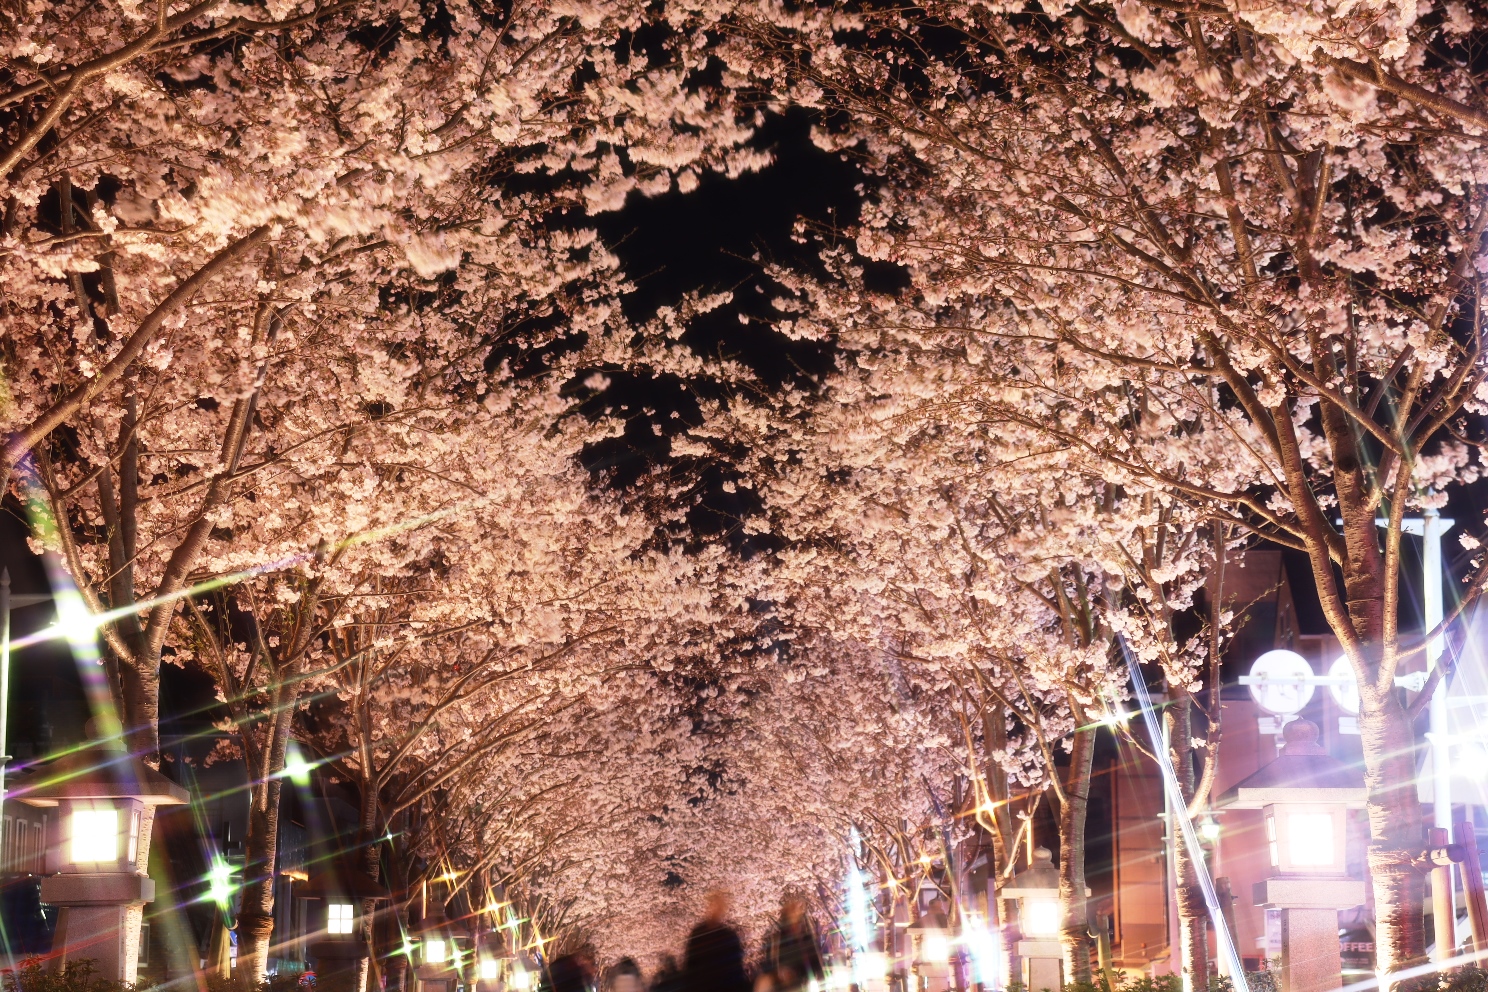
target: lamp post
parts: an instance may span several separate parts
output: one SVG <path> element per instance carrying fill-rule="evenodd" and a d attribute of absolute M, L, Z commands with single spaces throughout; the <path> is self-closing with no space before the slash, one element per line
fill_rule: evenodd
<path fill-rule="evenodd" d="M 147 875 L 149 847 L 156 806 L 188 803 L 187 791 L 120 749 L 96 746 L 77 750 L 36 769 L 18 781 L 14 796 L 20 801 L 37 807 L 59 807 L 60 814 L 48 826 L 46 876 L 41 883 L 41 901 L 60 907 L 51 963 L 58 970 L 73 960 L 92 959 L 101 978 L 129 983 L 136 980 L 143 906 L 154 899 L 154 883 Z"/>
<path fill-rule="evenodd" d="M 419 992 L 454 992 L 457 976 L 458 953 L 440 902 L 436 899 L 430 911 L 420 923 L 419 959 L 415 971 Z"/>
<path fill-rule="evenodd" d="M 946 992 L 951 986 L 951 965 L 954 937 L 950 927 L 949 915 L 939 897 L 939 888 L 927 878 L 921 884 L 916 904 L 920 907 L 912 925 L 906 929 L 913 972 L 917 977 L 916 989 L 920 992 Z M 927 895 L 931 897 L 926 906 L 923 901 Z"/>
<path fill-rule="evenodd" d="M 1342 986 L 1337 913 L 1365 902 L 1365 882 L 1346 876 L 1346 811 L 1364 807 L 1365 789 L 1355 771 L 1329 755 L 1318 742 L 1318 727 L 1309 721 L 1300 719 L 1285 725 L 1283 754 L 1217 799 L 1216 807 L 1262 811 L 1267 851 L 1273 874 L 1253 887 L 1257 907 L 1280 909 L 1282 925 L 1282 985 L 1284 992 L 1330 992 Z"/>
<path fill-rule="evenodd" d="M 500 992 L 505 946 L 500 931 L 489 931 L 481 937 L 476 951 L 475 976 L 477 992 Z"/>
<path fill-rule="evenodd" d="M 313 871 L 307 881 L 298 891 L 301 896 L 317 904 L 311 919 L 313 929 L 318 935 L 308 948 L 318 980 L 339 976 L 350 978 L 355 975 L 359 961 L 371 954 L 366 938 L 366 907 L 371 904 L 375 915 L 377 903 L 388 901 L 389 893 L 382 884 L 369 878 L 354 859 L 334 859 Z"/>
<path fill-rule="evenodd" d="M 915 988 L 921 992 L 947 992 L 950 988 L 950 964 L 952 949 L 951 935 L 947 929 L 931 925 L 908 928 L 913 963 L 918 979 Z"/>
<path fill-rule="evenodd" d="M 1058 990 L 1064 985 L 1062 944 L 1059 938 L 1062 918 L 1059 896 L 1059 871 L 1052 863 L 1052 853 L 1048 848 L 1038 847 L 1034 852 L 1032 864 L 1019 871 L 1003 889 L 1000 899 L 1017 899 L 1019 940 L 1014 947 L 1021 960 L 1021 980 L 1028 992 L 1041 992 L 1045 989 Z"/>

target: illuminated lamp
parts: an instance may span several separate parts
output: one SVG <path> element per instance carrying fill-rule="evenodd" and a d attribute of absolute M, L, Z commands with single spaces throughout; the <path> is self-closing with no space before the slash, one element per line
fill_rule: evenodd
<path fill-rule="evenodd" d="M 310 926 L 316 937 L 308 946 L 307 950 L 318 980 L 323 982 L 330 978 L 337 982 L 354 978 L 359 962 L 369 955 L 368 944 L 363 935 L 367 905 L 371 905 L 375 914 L 378 904 L 389 900 L 389 894 L 384 885 L 368 877 L 359 857 L 352 856 L 326 860 L 309 869 L 305 883 L 296 887 L 295 894 L 310 901 Z"/>
<path fill-rule="evenodd" d="M 454 992 L 460 977 L 458 968 L 459 956 L 449 924 L 444 915 L 442 903 L 437 899 L 430 899 L 428 911 L 418 925 L 419 943 L 418 961 L 415 971 L 418 992 Z"/>
<path fill-rule="evenodd" d="M 501 988 L 505 948 L 501 933 L 497 931 L 490 931 L 482 936 L 476 949 L 475 966 L 476 992 L 498 992 Z"/>
<path fill-rule="evenodd" d="M 117 747 L 93 746 L 33 767 L 19 779 L 11 796 L 31 806 L 57 808 L 60 814 L 49 819 L 46 856 L 46 876 L 40 884 L 41 901 L 60 908 L 49 966 L 56 970 L 89 958 L 100 978 L 125 983 L 136 982 L 143 906 L 154 899 L 154 883 L 146 874 L 155 807 L 188 803 L 187 791 Z"/>
<path fill-rule="evenodd" d="M 929 878 L 921 882 L 918 897 L 912 902 L 923 907 L 928 896 L 931 908 L 923 912 L 904 931 L 907 940 L 911 967 L 914 974 L 914 987 L 920 992 L 947 992 L 952 988 L 953 974 L 951 963 L 955 934 L 949 930 L 946 915 L 935 907 L 941 890 Z"/>
<path fill-rule="evenodd" d="M 1021 982 L 1029 990 L 1058 989 L 1064 986 L 1063 965 L 1063 950 L 1060 938 L 1063 916 L 1060 898 L 1059 870 L 1052 864 L 1052 854 L 1048 848 L 1040 847 L 1034 851 L 1033 863 L 1018 872 L 999 894 L 1003 900 L 1017 900 L 1017 928 L 1021 938 L 1015 945 L 1015 950 L 1021 961 Z"/>
<path fill-rule="evenodd" d="M 1346 876 L 1347 810 L 1364 808 L 1365 792 L 1359 772 L 1330 756 L 1318 741 L 1318 726 L 1301 718 L 1284 726 L 1282 754 L 1220 797 L 1215 805 L 1221 808 L 1261 811 L 1266 851 L 1273 875 L 1254 885 L 1254 905 L 1282 911 L 1282 987 L 1291 992 L 1330 992 L 1342 986 L 1337 913 L 1364 903 L 1365 882 Z"/>

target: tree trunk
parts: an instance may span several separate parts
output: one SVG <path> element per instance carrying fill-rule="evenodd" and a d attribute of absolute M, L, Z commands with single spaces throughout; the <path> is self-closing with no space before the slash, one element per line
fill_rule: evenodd
<path fill-rule="evenodd" d="M 1077 730 L 1073 737 L 1071 761 L 1064 787 L 1064 797 L 1059 816 L 1061 932 L 1067 982 L 1089 985 L 1092 981 L 1090 961 L 1091 942 L 1086 890 L 1085 857 L 1086 822 L 1095 736 L 1095 729 Z"/>
<path fill-rule="evenodd" d="M 990 816 L 993 823 L 993 877 L 999 879 L 1006 868 L 1017 856 L 1011 848 L 1014 836 L 1006 771 L 997 760 L 988 757 L 985 763 L 985 777 L 989 799 L 994 803 Z M 1000 704 L 994 703 L 983 709 L 984 751 L 988 754 L 1002 751 L 1006 746 L 1006 712 Z"/>
<path fill-rule="evenodd" d="M 238 925 L 239 949 L 237 975 L 239 987 L 248 992 L 266 980 L 273 933 L 279 814 L 284 769 L 294 710 L 284 697 L 295 693 L 279 677 L 273 695 L 273 718 L 266 747 L 265 768 L 258 772 L 252 791 L 245 845 L 244 890 Z"/>
<path fill-rule="evenodd" d="M 1327 519 L 1313 525 L 1306 547 L 1329 624 L 1353 656 L 1351 660 L 1360 685 L 1360 722 L 1370 836 L 1368 861 L 1375 900 L 1377 967 L 1382 976 L 1425 961 L 1424 880 L 1409 866 L 1424 844 L 1416 781 L 1414 728 L 1394 686 L 1398 641 L 1399 563 L 1386 561 L 1377 520 L 1382 508 L 1373 502 L 1353 421 L 1333 403 L 1320 403 L 1319 412 L 1331 455 L 1343 547 L 1339 562 L 1344 582 L 1341 594 L 1333 571 L 1336 547 L 1329 548 Z M 1398 484 L 1390 499 L 1405 499 L 1406 491 Z M 1385 541 L 1398 540 L 1398 532 L 1384 531 Z M 1305 477 L 1295 467 L 1288 476 Z"/>
<path fill-rule="evenodd" d="M 1395 691 L 1388 691 L 1379 700 L 1367 700 L 1368 693 L 1362 693 L 1359 725 L 1363 746 L 1370 839 L 1367 861 L 1374 895 L 1378 966 L 1382 969 L 1397 970 L 1425 961 L 1425 935 L 1423 917 L 1424 879 L 1412 863 L 1421 846 L 1423 826 L 1415 779 L 1415 734 Z"/>
<path fill-rule="evenodd" d="M 379 809 L 379 795 L 375 780 L 368 769 L 364 768 L 361 786 L 361 802 L 359 830 L 364 872 L 374 882 L 379 880 L 381 867 L 380 850 L 381 846 L 376 840 Z M 361 905 L 361 935 L 367 952 L 358 960 L 352 992 L 368 992 L 372 972 L 372 956 L 375 938 L 376 900 L 366 898 Z"/>
<path fill-rule="evenodd" d="M 1169 844 L 1174 845 L 1174 885 L 1179 924 L 1179 943 L 1182 971 L 1186 987 L 1194 992 L 1205 992 L 1208 986 L 1209 972 L 1207 928 L 1208 920 L 1207 909 L 1198 877 L 1202 855 L 1188 849 L 1183 831 L 1177 829 L 1177 819 L 1186 815 L 1186 810 L 1174 809 L 1171 816 Z M 1166 709 L 1167 746 L 1183 799 L 1187 803 L 1195 792 L 1192 749 L 1192 701 L 1187 692 L 1180 690 Z"/>

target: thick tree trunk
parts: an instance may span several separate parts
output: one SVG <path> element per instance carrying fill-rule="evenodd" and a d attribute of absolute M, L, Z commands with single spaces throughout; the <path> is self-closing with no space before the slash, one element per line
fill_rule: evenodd
<path fill-rule="evenodd" d="M 1359 723 L 1364 755 L 1368 821 L 1370 829 L 1368 865 L 1374 895 L 1378 967 L 1393 971 L 1425 961 L 1425 934 L 1423 918 L 1424 879 L 1412 863 L 1421 848 L 1423 825 L 1415 778 L 1415 736 L 1406 712 L 1392 689 L 1373 707 L 1368 699 L 1362 701 Z"/>
<path fill-rule="evenodd" d="M 1093 981 L 1090 963 L 1091 942 L 1089 916 L 1086 893 L 1085 854 L 1086 823 L 1095 735 L 1094 728 L 1075 731 L 1073 739 L 1071 762 L 1064 787 L 1064 799 L 1059 815 L 1061 932 L 1067 982 L 1089 984 Z"/>
<path fill-rule="evenodd" d="M 1198 879 L 1199 861 L 1191 855 L 1181 834 L 1172 841 L 1175 845 L 1176 900 L 1178 909 L 1180 953 L 1186 986 L 1196 992 L 1204 992 L 1208 987 L 1209 968 L 1207 927 L 1208 915 L 1202 888 Z"/>
<path fill-rule="evenodd" d="M 294 710 L 283 697 L 294 691 L 283 687 L 282 681 L 272 696 L 275 705 L 266 748 L 265 765 L 253 786 L 246 834 L 243 901 L 238 923 L 239 949 L 237 976 L 239 985 L 247 992 L 266 980 L 272 943 L 277 869 L 277 848 L 280 802 L 284 769 Z"/>
<path fill-rule="evenodd" d="M 1364 460 L 1351 418 L 1334 404 L 1321 402 L 1319 410 L 1332 457 L 1338 512 L 1341 519 L 1343 588 L 1340 596 L 1332 560 L 1338 549 L 1325 543 L 1330 531 L 1326 518 L 1314 521 L 1308 541 L 1309 556 L 1328 622 L 1345 646 L 1351 645 L 1361 699 L 1360 725 L 1370 830 L 1369 867 L 1375 900 L 1377 968 L 1382 975 L 1425 961 L 1424 880 L 1409 866 L 1424 844 L 1416 784 L 1414 728 L 1393 684 L 1398 634 L 1399 560 L 1387 561 L 1377 521 L 1381 508 L 1373 503 L 1363 470 Z M 1391 498 L 1403 500 L 1407 492 L 1398 485 Z M 1303 479 L 1306 473 L 1291 467 L 1288 475 Z M 1398 540 L 1398 532 L 1385 531 L 1385 541 Z"/>
<path fill-rule="evenodd" d="M 1174 881 L 1179 930 L 1175 938 L 1179 943 L 1181 965 L 1186 987 L 1197 992 L 1203 992 L 1208 988 L 1209 970 L 1207 930 L 1208 914 L 1198 877 L 1201 861 L 1199 854 L 1188 849 L 1183 832 L 1177 829 L 1177 818 L 1186 815 L 1186 810 L 1172 810 L 1169 843 L 1174 845 Z M 1192 702 L 1187 692 L 1179 691 L 1166 710 L 1167 747 L 1184 802 L 1191 800 L 1195 790 L 1192 749 Z"/>
<path fill-rule="evenodd" d="M 362 847 L 363 871 L 374 882 L 380 879 L 381 864 L 380 853 L 381 846 L 377 841 L 377 829 L 379 810 L 379 795 L 375 780 L 368 769 L 364 769 L 361 792 L 361 805 L 359 821 L 359 837 Z M 352 992 L 367 992 L 371 982 L 375 933 L 376 900 L 368 899 L 363 901 L 361 908 L 361 936 L 368 952 L 358 959 Z"/>
<path fill-rule="evenodd" d="M 990 815 L 993 825 L 994 878 L 1000 878 L 1007 866 L 1017 855 L 1011 848 L 1014 836 L 1006 770 L 998 761 L 989 757 L 985 763 L 985 777 L 989 799 L 994 803 Z M 1006 712 L 1000 704 L 992 704 L 983 711 L 984 750 L 989 754 L 1002 751 L 1006 746 Z"/>

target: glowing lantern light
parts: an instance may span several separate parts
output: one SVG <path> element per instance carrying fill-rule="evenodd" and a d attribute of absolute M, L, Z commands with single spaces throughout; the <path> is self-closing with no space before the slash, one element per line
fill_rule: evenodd
<path fill-rule="evenodd" d="M 96 746 L 78 750 L 36 767 L 19 777 L 8 796 L 35 807 L 61 807 L 48 825 L 46 869 L 50 874 L 41 880 L 40 895 L 44 902 L 59 908 L 57 932 L 61 938 L 53 949 L 52 963 L 59 968 L 78 958 L 91 959 L 99 976 L 115 982 L 134 983 L 138 972 L 141 908 L 154 899 L 155 887 L 143 868 L 148 858 L 154 807 L 189 802 L 185 790 L 118 747 Z"/>
<path fill-rule="evenodd" d="M 354 933 L 354 909 L 351 903 L 331 903 L 328 908 L 326 932 L 330 934 L 342 935 Z"/>
<path fill-rule="evenodd" d="M 1365 792 L 1357 772 L 1330 756 L 1318 741 L 1318 727 L 1309 721 L 1300 719 L 1285 725 L 1283 754 L 1219 798 L 1216 806 L 1262 811 L 1269 857 L 1275 875 L 1255 885 L 1256 906 L 1283 911 L 1282 986 L 1295 992 L 1320 992 L 1342 985 L 1336 913 L 1364 902 L 1364 882 L 1346 877 L 1346 810 L 1364 806 Z"/>
<path fill-rule="evenodd" d="M 71 814 L 71 858 L 74 863 L 103 862 L 117 862 L 120 857 L 119 818 L 117 809 L 111 806 L 103 808 L 77 808 Z"/>
<path fill-rule="evenodd" d="M 1016 899 L 1018 903 L 1018 929 L 1022 938 L 1015 946 L 1022 963 L 1021 981 L 1029 989 L 1060 988 L 1064 983 L 1062 946 L 1058 938 L 1062 922 L 1062 911 L 1059 899 L 1059 871 L 1052 863 L 1052 854 L 1047 848 L 1039 847 L 1034 852 L 1033 863 L 1017 873 L 1000 894 L 1003 899 Z"/>

